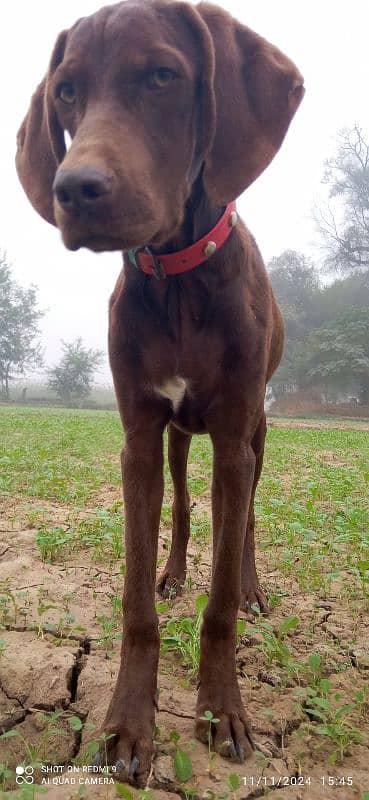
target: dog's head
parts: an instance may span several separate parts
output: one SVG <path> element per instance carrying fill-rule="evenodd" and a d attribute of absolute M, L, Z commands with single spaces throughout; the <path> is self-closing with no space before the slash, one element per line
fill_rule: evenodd
<path fill-rule="evenodd" d="M 202 2 L 197 7 L 176 0 L 126 0 L 78 21 L 70 30 L 61 33 L 54 47 L 47 75 L 38 87 L 18 135 L 17 169 L 24 188 L 35 209 L 47 220 L 60 228 L 65 245 L 72 250 L 83 246 L 95 250 L 120 250 L 147 244 L 159 245 L 176 235 L 182 223 L 185 206 L 195 181 L 201 176 L 203 188 L 212 203 L 220 207 L 238 196 L 268 165 L 279 148 L 304 92 L 302 77 L 292 62 L 280 51 L 218 7 Z M 65 148 L 65 131 L 73 139 L 69 150 Z"/>

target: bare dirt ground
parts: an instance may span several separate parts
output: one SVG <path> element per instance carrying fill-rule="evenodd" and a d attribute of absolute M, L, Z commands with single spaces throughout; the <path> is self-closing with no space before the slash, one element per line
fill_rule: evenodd
<path fill-rule="evenodd" d="M 12 587 L 8 607 L 13 619 L 0 634 L 5 646 L 0 659 L 0 731 L 13 731 L 16 735 L 0 741 L 0 762 L 13 768 L 19 763 L 25 764 L 32 753 L 47 764 L 66 765 L 79 754 L 83 762 L 85 742 L 96 737 L 111 696 L 118 665 L 120 640 L 108 638 L 102 620 L 112 618 L 111 598 L 121 595 L 123 579 L 119 566 L 109 572 L 102 563 L 92 562 L 87 552 L 80 551 L 66 561 L 43 563 L 35 543 L 35 531 L 19 513 L 17 524 L 12 521 L 17 498 L 13 498 L 1 521 L 0 581 Z M 159 672 L 159 711 L 157 715 L 156 752 L 149 787 L 157 800 L 193 792 L 193 796 L 255 798 L 270 794 L 276 800 L 320 800 L 324 798 L 362 799 L 369 788 L 369 758 L 368 741 L 351 746 L 342 764 L 328 764 L 329 749 L 325 739 L 310 735 L 307 717 L 296 698 L 297 684 L 292 680 L 285 682 L 282 670 L 267 665 L 257 634 L 242 637 L 237 652 L 237 668 L 243 700 L 251 718 L 257 753 L 243 765 L 233 764 L 217 756 L 209 762 L 207 748 L 192 738 L 197 686 L 174 653 L 162 655 Z M 269 615 L 274 628 L 289 614 L 298 614 L 301 623 L 290 637 L 295 660 L 304 662 L 311 651 L 323 655 L 334 687 L 368 690 L 369 664 L 369 619 L 362 613 L 352 615 L 342 602 L 339 589 L 326 601 L 319 601 L 315 595 L 302 592 L 297 583 L 276 571 L 273 557 L 265 551 L 258 558 L 260 581 L 270 591 L 278 588 L 289 593 Z M 160 622 L 194 612 L 195 598 L 208 589 L 211 563 L 210 544 L 201 548 L 191 543 L 188 564 L 191 582 L 182 596 L 171 602 L 169 610 L 162 613 Z M 194 775 L 185 785 L 176 778 L 173 766 L 174 744 L 169 734 L 174 730 L 180 735 L 180 746 L 190 754 Z M 55 800 L 79 797 L 79 785 L 48 785 L 47 797 Z M 116 798 L 115 786 L 84 786 L 85 797 Z M 112 488 L 96 497 L 95 506 L 109 506 L 121 496 Z M 62 525 L 69 509 L 51 503 L 48 510 L 55 523 Z M 170 528 L 161 529 L 159 564 L 164 562 L 170 537 Z M 85 724 L 82 732 L 71 730 L 67 716 L 78 716 Z M 227 782 L 231 772 L 240 775 L 240 787 L 232 794 Z M 53 725 L 42 715 L 57 710 L 65 712 Z M 67 614 L 74 616 L 73 624 L 68 623 Z M 352 650 L 353 638 L 361 644 Z M 53 634 L 47 631 L 54 624 Z"/>

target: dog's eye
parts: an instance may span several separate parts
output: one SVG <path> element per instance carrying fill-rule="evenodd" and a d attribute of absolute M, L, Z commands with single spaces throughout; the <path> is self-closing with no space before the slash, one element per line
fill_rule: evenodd
<path fill-rule="evenodd" d="M 65 83 L 60 84 L 57 90 L 57 96 L 62 102 L 66 104 L 71 105 L 75 102 L 76 96 L 75 90 L 72 84 L 67 82 L 63 82 Z"/>
<path fill-rule="evenodd" d="M 168 86 L 176 77 L 176 73 L 172 70 L 166 67 L 162 67 L 154 70 L 149 74 L 148 81 L 150 88 L 164 88 Z"/>

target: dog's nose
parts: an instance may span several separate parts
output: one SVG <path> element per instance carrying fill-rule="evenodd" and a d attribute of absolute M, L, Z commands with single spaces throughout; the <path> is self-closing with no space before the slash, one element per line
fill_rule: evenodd
<path fill-rule="evenodd" d="M 111 192 L 112 182 L 110 176 L 94 168 L 86 166 L 82 168 L 60 169 L 56 175 L 53 186 L 53 191 L 59 203 L 65 211 L 72 213 L 76 211 L 93 210 L 101 199 Z"/>

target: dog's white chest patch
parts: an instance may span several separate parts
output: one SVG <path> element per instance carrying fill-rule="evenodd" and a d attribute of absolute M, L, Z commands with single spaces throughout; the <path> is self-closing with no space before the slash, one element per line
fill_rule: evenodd
<path fill-rule="evenodd" d="M 155 392 L 161 396 L 170 400 L 173 406 L 173 410 L 177 411 L 182 401 L 186 391 L 187 385 L 186 381 L 178 375 L 173 378 L 168 380 L 160 387 L 154 387 Z"/>

